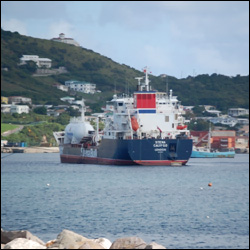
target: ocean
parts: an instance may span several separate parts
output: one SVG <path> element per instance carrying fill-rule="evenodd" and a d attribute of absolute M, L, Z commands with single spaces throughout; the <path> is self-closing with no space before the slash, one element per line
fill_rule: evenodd
<path fill-rule="evenodd" d="M 153 241 L 168 248 L 177 249 L 249 249 L 249 155 L 237 155 L 232 159 L 190 159 L 186 166 L 158 166 L 111 166 L 93 165 L 61 164 L 57 153 L 45 154 L 1 154 L 1 227 L 5 230 L 27 230 L 44 241 L 55 239 L 63 229 L 71 230 L 88 238 L 96 238 L 105 237 L 112 241 L 121 237 L 138 236 L 148 243 Z M 210 188 L 207 183 L 213 183 Z"/>

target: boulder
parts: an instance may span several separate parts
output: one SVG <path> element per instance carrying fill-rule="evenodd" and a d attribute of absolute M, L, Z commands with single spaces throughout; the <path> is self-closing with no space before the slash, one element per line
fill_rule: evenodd
<path fill-rule="evenodd" d="M 106 249 L 98 243 L 93 241 L 94 240 L 89 240 L 91 241 L 87 241 L 80 246 L 79 249 Z"/>
<path fill-rule="evenodd" d="M 5 245 L 3 249 L 46 249 L 46 246 L 43 245 L 35 241 L 26 239 L 27 238 L 17 238 L 13 240 Z"/>
<path fill-rule="evenodd" d="M 114 241 L 111 246 L 110 249 L 146 249 L 144 248 L 148 245 L 140 238 L 138 237 L 127 237 L 123 238 L 120 238 Z"/>
<path fill-rule="evenodd" d="M 1 242 L 2 244 L 6 244 L 13 240 L 17 238 L 26 238 L 26 239 L 34 241 L 42 245 L 45 245 L 45 243 L 37 237 L 33 235 L 33 234 L 28 231 L 24 230 L 20 231 L 7 231 L 1 230 Z"/>
<path fill-rule="evenodd" d="M 94 239 L 93 241 L 100 244 L 103 248 L 104 246 L 104 249 L 110 249 L 110 248 L 112 244 L 113 243 L 109 240 L 105 238 L 97 238 L 99 239 Z"/>
<path fill-rule="evenodd" d="M 57 237 L 58 238 L 51 243 L 53 244 L 48 244 L 48 249 L 56 248 L 61 249 L 77 249 L 85 243 L 85 242 L 91 240 L 71 231 L 67 230 L 63 230 Z"/>
<path fill-rule="evenodd" d="M 144 248 L 147 249 L 167 249 L 165 247 L 154 242 L 153 242 L 149 244 Z"/>

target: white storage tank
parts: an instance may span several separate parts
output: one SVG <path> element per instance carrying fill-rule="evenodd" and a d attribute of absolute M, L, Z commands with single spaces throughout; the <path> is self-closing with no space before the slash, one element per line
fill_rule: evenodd
<path fill-rule="evenodd" d="M 70 123 L 66 126 L 65 131 L 65 136 L 64 143 L 70 143 L 75 144 L 80 142 L 83 137 L 90 136 L 95 132 L 94 129 L 90 123 L 85 121 L 82 121 L 81 117 L 77 118 L 72 119 Z M 89 133 L 90 131 L 91 133 Z"/>

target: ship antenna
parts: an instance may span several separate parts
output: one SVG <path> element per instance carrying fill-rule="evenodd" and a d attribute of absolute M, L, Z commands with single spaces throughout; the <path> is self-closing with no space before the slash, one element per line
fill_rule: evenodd
<path fill-rule="evenodd" d="M 81 116 L 82 121 L 86 120 L 85 119 L 85 106 L 84 99 L 82 99 L 82 103 Z"/>
<path fill-rule="evenodd" d="M 114 94 L 116 94 L 116 82 L 114 80 Z"/>
<path fill-rule="evenodd" d="M 145 74 L 145 83 L 146 91 L 149 91 L 149 83 L 148 74 L 148 70 L 149 70 L 147 66 L 145 67 L 144 67 L 143 71 Z"/>
<path fill-rule="evenodd" d="M 166 75 L 166 92 L 168 96 L 168 75 Z"/>

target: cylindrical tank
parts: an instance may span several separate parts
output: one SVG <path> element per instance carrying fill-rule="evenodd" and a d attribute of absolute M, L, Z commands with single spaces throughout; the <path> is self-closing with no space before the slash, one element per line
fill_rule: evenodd
<path fill-rule="evenodd" d="M 94 131 L 94 128 L 87 122 L 72 122 L 67 125 L 65 129 L 65 138 L 64 142 L 67 143 L 79 143 L 83 137 L 88 136 L 89 136 L 89 131 Z"/>

